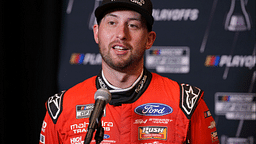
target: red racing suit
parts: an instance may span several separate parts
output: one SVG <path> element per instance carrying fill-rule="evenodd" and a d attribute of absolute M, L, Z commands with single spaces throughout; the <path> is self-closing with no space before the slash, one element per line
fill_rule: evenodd
<path fill-rule="evenodd" d="M 214 120 L 208 108 L 203 99 L 203 90 L 186 84 L 181 84 L 154 73 L 144 72 L 141 79 L 135 87 L 135 93 L 141 93 L 139 97 L 120 104 L 107 104 L 103 116 L 101 120 L 101 124 L 105 131 L 104 136 L 104 140 L 100 143 L 105 144 L 110 144 L 114 143 L 119 144 L 182 144 L 186 143 L 201 144 L 219 143 Z M 83 144 L 89 122 L 89 117 L 94 105 L 94 95 L 97 90 L 97 82 L 98 88 L 106 86 L 103 79 L 97 75 L 78 84 L 65 92 L 64 91 L 49 98 L 46 104 L 47 110 L 42 126 L 39 144 Z M 91 143 L 95 143 L 94 138 Z M 112 96 L 113 100 L 116 98 Z"/>

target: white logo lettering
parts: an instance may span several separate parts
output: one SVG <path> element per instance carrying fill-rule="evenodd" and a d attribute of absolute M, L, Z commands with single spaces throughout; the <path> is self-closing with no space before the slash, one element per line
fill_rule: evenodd
<path fill-rule="evenodd" d="M 43 120 L 42 129 L 41 129 L 44 133 L 45 131 L 46 126 L 47 128 L 47 123 L 44 121 Z"/>
<path fill-rule="evenodd" d="M 146 118 L 145 122 L 143 119 L 136 119 L 134 123 L 135 124 L 146 124 L 148 120 Z"/>
<path fill-rule="evenodd" d="M 141 90 L 144 85 L 145 81 L 146 83 L 147 76 L 145 75 L 139 84 L 135 91 L 137 93 Z"/>
<path fill-rule="evenodd" d="M 107 89 L 106 85 L 105 84 L 101 78 L 99 77 L 98 76 L 98 80 L 100 84 L 100 87 L 103 88 Z"/>
<path fill-rule="evenodd" d="M 163 133 L 163 132 L 165 128 L 156 128 L 148 127 L 144 127 L 142 133 L 150 134 L 151 133 Z"/>
<path fill-rule="evenodd" d="M 82 123 L 70 125 L 70 129 L 75 133 L 73 134 L 83 133 L 87 132 L 87 128 L 89 124 L 90 123 L 83 122 L 85 123 Z M 110 131 L 111 127 L 115 126 L 113 124 L 113 122 L 106 122 L 102 121 L 101 124 L 102 122 L 102 127 L 103 127 L 105 131 Z"/>
<path fill-rule="evenodd" d="M 144 0 L 129 0 L 132 2 L 137 4 L 141 6 L 146 3 L 145 2 Z"/>
<path fill-rule="evenodd" d="M 85 142 L 83 141 L 82 140 L 82 136 L 74 138 L 70 138 L 70 143 L 73 144 L 83 144 Z"/>
<path fill-rule="evenodd" d="M 98 55 L 91 53 L 86 53 L 84 57 L 83 64 L 85 65 L 89 63 L 91 65 L 97 65 L 101 64 L 102 59 L 100 54 L 96 54 Z"/>
<path fill-rule="evenodd" d="M 157 124 L 169 124 L 167 123 L 174 121 L 170 119 L 162 119 L 154 118 L 150 118 L 149 121 L 150 121 Z"/>
<path fill-rule="evenodd" d="M 161 108 L 163 109 L 158 109 L 156 108 L 160 106 L 157 105 L 146 105 L 142 111 L 143 114 L 150 113 L 152 114 L 153 113 L 163 114 L 165 109 L 165 107 Z"/>
<path fill-rule="evenodd" d="M 183 21 L 181 20 L 185 21 L 189 20 L 194 21 L 198 19 L 199 11 L 198 9 L 161 9 L 163 10 L 157 9 L 153 9 L 153 14 L 152 14 L 156 22 L 157 21 Z"/>
<path fill-rule="evenodd" d="M 227 56 L 229 55 L 223 55 L 222 57 L 221 55 L 219 66 L 222 67 L 225 65 L 227 66 L 225 67 L 245 67 L 243 66 L 250 68 L 250 69 L 254 67 L 255 67 L 256 61 L 256 56 L 248 55 L 250 56 L 242 56 L 236 55 L 232 57 L 231 55 Z"/>

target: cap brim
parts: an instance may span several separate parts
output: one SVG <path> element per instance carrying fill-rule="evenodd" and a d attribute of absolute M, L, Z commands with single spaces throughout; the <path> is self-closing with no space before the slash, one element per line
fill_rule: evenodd
<path fill-rule="evenodd" d="M 95 11 L 95 15 L 98 20 L 103 18 L 106 13 L 107 12 L 111 10 L 122 8 L 127 9 L 133 10 L 139 13 L 145 18 L 148 23 L 148 24 L 152 26 L 154 22 L 154 20 L 151 14 L 148 13 L 142 9 L 138 5 L 122 2 L 113 2 L 115 3 L 111 2 L 113 3 L 107 3 L 98 7 Z"/>

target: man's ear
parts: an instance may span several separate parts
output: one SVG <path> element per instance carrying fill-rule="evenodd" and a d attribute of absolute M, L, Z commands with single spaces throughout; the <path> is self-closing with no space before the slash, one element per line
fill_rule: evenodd
<path fill-rule="evenodd" d="M 96 43 L 98 44 L 99 43 L 98 34 L 99 25 L 95 24 L 93 27 L 94 37 Z"/>
<path fill-rule="evenodd" d="M 150 33 L 149 31 L 147 45 L 146 44 L 146 49 L 150 49 L 154 43 L 154 42 L 156 38 L 156 33 L 153 31 L 151 31 Z"/>

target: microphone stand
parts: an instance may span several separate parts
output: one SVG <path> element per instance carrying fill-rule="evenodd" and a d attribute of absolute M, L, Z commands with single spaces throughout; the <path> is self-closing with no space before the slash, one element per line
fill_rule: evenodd
<path fill-rule="evenodd" d="M 96 131 L 94 139 L 95 139 L 96 143 L 96 144 L 100 144 L 101 142 L 102 140 L 103 142 L 104 134 L 104 129 L 101 124 L 101 122 L 99 122 L 99 125 L 97 127 L 97 131 Z M 90 144 L 91 140 L 93 136 L 93 131 L 95 130 L 91 129 L 88 129 L 84 143 L 85 144 Z"/>
<path fill-rule="evenodd" d="M 101 121 L 98 126 L 97 131 L 95 135 L 96 144 L 100 144 L 101 142 L 102 140 L 103 142 L 104 134 L 104 129 L 101 124 Z"/>
<path fill-rule="evenodd" d="M 96 128 L 97 130 L 97 131 L 95 135 L 96 144 L 101 144 L 99 143 L 103 140 L 104 134 L 104 128 L 102 127 L 101 120 L 100 122 L 103 112 L 103 111 L 93 109 L 95 110 L 93 111 L 100 111 L 99 114 L 99 118 L 97 118 L 97 115 L 93 115 L 93 112 L 92 112 L 90 117 L 89 122 L 87 133 L 84 141 L 84 144 L 90 144 L 91 140 L 92 140 L 93 134 Z M 101 102 L 97 100 L 95 103 L 95 108 L 96 106 L 97 105 L 103 105 L 100 103 Z M 93 119 L 96 119 L 94 122 Z"/>

